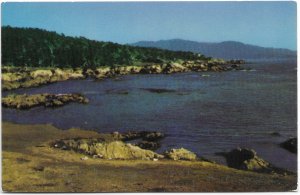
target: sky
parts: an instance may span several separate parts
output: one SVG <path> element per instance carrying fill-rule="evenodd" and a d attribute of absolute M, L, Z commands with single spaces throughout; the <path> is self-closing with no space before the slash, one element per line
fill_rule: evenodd
<path fill-rule="evenodd" d="M 297 46 L 297 24 L 296 20 L 297 16 L 296 3 L 291 1 L 279 2 L 237 2 L 103 2 L 65 3 L 55 2 L 49 3 L 25 2 L 17 2 L 1 3 L 1 18 L 2 26 L 9 25 L 15 27 L 31 27 L 40 28 L 61 33 L 70 36 L 83 36 L 90 39 L 102 41 L 109 41 L 123 44 L 128 43 L 133 43 L 139 41 L 154 41 L 178 38 L 195 41 L 206 42 L 239 41 L 245 43 L 268 47 L 285 48 L 296 50 Z"/>

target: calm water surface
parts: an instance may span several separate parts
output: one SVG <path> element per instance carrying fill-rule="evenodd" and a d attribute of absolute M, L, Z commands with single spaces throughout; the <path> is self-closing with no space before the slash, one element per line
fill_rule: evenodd
<path fill-rule="evenodd" d="M 297 134 L 297 78 L 296 61 L 286 61 L 284 62 L 268 62 L 245 65 L 251 67 L 253 71 L 236 71 L 217 73 L 184 73 L 168 75 L 130 75 L 122 77 L 118 80 L 114 79 L 108 79 L 103 81 L 83 80 L 61 82 L 36 88 L 14 90 L 13 93 L 23 94 L 48 93 L 82 93 L 90 99 L 90 103 L 86 105 L 78 104 L 70 104 L 63 107 L 52 109 L 40 107 L 25 111 L 21 111 L 3 108 L 3 121 L 10 121 L 18 123 L 34 124 L 39 123 L 51 123 L 60 128 L 67 129 L 73 127 L 96 130 L 102 132 L 137 130 L 144 130 L 165 132 L 167 136 L 162 142 L 162 147 L 159 152 L 176 147 L 183 147 L 195 152 L 199 155 L 216 161 L 220 163 L 225 163 L 224 157 L 216 156 L 216 152 L 228 151 L 239 146 L 252 148 L 256 150 L 260 156 L 277 166 L 295 171 L 297 167 L 297 156 L 279 147 L 277 144 Z M 149 92 L 144 88 L 157 88 L 175 90 L 165 93 L 157 93 Z M 271 136 L 272 132 L 279 132 L 281 136 Z M 13 92 L 4 92 L 4 96 Z"/>

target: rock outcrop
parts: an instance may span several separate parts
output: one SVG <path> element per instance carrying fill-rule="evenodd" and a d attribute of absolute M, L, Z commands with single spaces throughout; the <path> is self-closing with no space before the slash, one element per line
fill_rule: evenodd
<path fill-rule="evenodd" d="M 114 132 L 113 134 L 120 140 L 124 141 L 128 141 L 137 139 L 141 139 L 145 141 L 157 141 L 165 137 L 165 135 L 163 133 L 155 131 L 128 131 L 130 132 L 122 133 Z"/>
<path fill-rule="evenodd" d="M 289 139 L 284 142 L 280 144 L 281 147 L 287 150 L 288 150 L 293 153 L 297 153 L 297 138 L 293 138 Z"/>
<path fill-rule="evenodd" d="M 59 140 L 52 143 L 51 144 L 52 147 L 59 148 L 65 150 L 71 150 L 89 155 L 95 157 L 106 159 L 120 159 L 129 160 L 138 159 L 147 160 L 163 158 L 163 155 L 160 155 L 152 151 L 148 150 L 141 149 L 140 147 L 125 143 L 121 141 L 106 142 L 101 139 L 68 139 L 64 140 Z"/>
<path fill-rule="evenodd" d="M 254 150 L 245 148 L 236 148 L 227 153 L 216 153 L 223 156 L 224 156 L 227 162 L 227 165 L 232 168 L 243 170 L 259 172 L 268 173 L 272 173 L 287 174 L 291 172 L 278 168 L 272 165 L 268 162 L 259 157 Z"/>
<path fill-rule="evenodd" d="M 122 133 L 116 132 L 112 133 L 113 138 L 116 140 L 120 140 L 126 142 L 130 141 L 134 143 L 133 144 L 143 149 L 152 150 L 154 151 L 158 149 L 161 145 L 159 141 L 165 137 L 165 134 L 164 134 L 160 132 L 152 131 L 154 132 L 148 131 L 128 131 L 130 132 Z"/>
<path fill-rule="evenodd" d="M 187 72 L 188 70 L 188 68 L 178 63 L 168 63 L 163 69 L 163 73 L 168 74 L 172 73 Z"/>
<path fill-rule="evenodd" d="M 153 151 L 157 150 L 160 146 L 160 143 L 158 142 L 146 141 L 143 141 L 139 142 L 136 144 L 135 145 L 143 149 L 151 150 Z"/>
<path fill-rule="evenodd" d="M 196 154 L 186 149 L 182 148 L 178 149 L 172 149 L 168 151 L 167 151 L 164 153 L 166 158 L 168 158 L 174 160 L 187 160 L 192 161 L 197 159 L 197 158 Z"/>
<path fill-rule="evenodd" d="M 61 69 L 57 68 L 47 69 L 14 68 L 4 67 L 2 68 L 3 72 L 2 77 L 2 90 L 10 90 L 19 88 L 34 87 L 50 83 L 72 79 L 83 79 L 87 77 L 91 77 L 95 79 L 101 79 L 113 77 L 120 75 L 135 74 L 160 74 L 162 73 L 167 74 L 184 72 L 193 71 L 199 72 L 214 71 L 225 71 L 234 69 L 235 70 L 243 70 L 239 64 L 244 63 L 241 61 L 230 61 L 226 62 L 223 60 L 213 59 L 211 60 L 202 60 L 178 61 L 160 62 L 140 65 L 122 66 L 105 66 L 92 69 L 83 68 L 83 69 L 78 68 L 76 69 Z M 232 66 L 228 65 L 225 64 L 232 64 Z"/>
<path fill-rule="evenodd" d="M 27 94 L 21 95 L 10 95 L 3 98 L 2 99 L 2 106 L 10 108 L 23 109 L 28 109 L 39 106 L 51 107 L 55 107 L 62 106 L 66 104 L 71 102 L 88 103 L 88 99 L 83 96 L 84 95 L 76 94 L 57 94 L 59 95 L 52 94 L 48 94 L 44 93 L 46 94 L 42 94 L 26 95 Z"/>

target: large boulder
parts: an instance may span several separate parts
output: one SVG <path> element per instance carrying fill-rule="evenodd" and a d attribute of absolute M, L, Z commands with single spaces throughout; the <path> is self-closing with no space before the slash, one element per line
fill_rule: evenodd
<path fill-rule="evenodd" d="M 280 144 L 280 146 L 287 150 L 288 150 L 293 153 L 297 153 L 297 138 L 293 138 L 289 139 L 284 142 Z"/>
<path fill-rule="evenodd" d="M 287 171 L 279 168 L 275 167 L 269 163 L 258 156 L 254 150 L 245 148 L 237 148 L 225 153 L 217 153 L 225 157 L 228 166 L 232 168 L 243 170 L 260 172 L 273 173 L 275 172 L 280 173 L 287 173 Z"/>
<path fill-rule="evenodd" d="M 140 73 L 140 72 L 142 68 L 141 66 L 129 66 L 130 70 L 130 71 L 131 74 L 135 74 Z"/>
<path fill-rule="evenodd" d="M 93 156 L 97 156 L 106 159 L 142 159 L 147 160 L 157 158 L 163 158 L 163 156 L 156 153 L 152 151 L 148 150 L 141 149 L 140 147 L 125 143 L 121 141 L 106 142 L 102 140 L 96 139 L 68 139 L 66 140 L 60 140 L 53 143 L 52 142 L 52 146 L 66 150 L 71 150 Z"/>
<path fill-rule="evenodd" d="M 34 70 L 36 71 L 32 71 L 30 74 L 30 76 L 34 79 L 38 77 L 50 78 L 53 74 L 51 70 Z"/>
<path fill-rule="evenodd" d="M 157 64 L 155 65 L 148 65 L 143 67 L 140 71 L 140 73 L 147 74 L 158 74 L 162 72 L 163 71 L 161 65 Z"/>
<path fill-rule="evenodd" d="M 50 82 L 54 82 L 68 80 L 69 78 L 69 73 L 66 72 L 58 68 L 57 68 L 53 70 L 53 74 L 50 79 Z"/>
<path fill-rule="evenodd" d="M 110 67 L 100 67 L 102 68 L 97 68 L 94 73 L 96 74 L 94 76 L 98 79 L 100 79 L 110 77 L 114 75 L 114 71 L 112 71 Z"/>
<path fill-rule="evenodd" d="M 165 152 L 165 156 L 170 159 L 175 160 L 188 160 L 193 161 L 191 160 L 196 160 L 197 158 L 196 154 L 186 149 L 182 148 L 178 149 L 172 149 L 168 151 Z"/>
<path fill-rule="evenodd" d="M 161 139 L 165 137 L 164 133 L 158 132 L 147 132 L 143 134 L 142 139 L 146 141 L 153 141 L 151 142 L 155 141 L 159 141 L 157 140 Z"/>
<path fill-rule="evenodd" d="M 184 72 L 189 71 L 187 70 L 189 69 L 184 66 L 178 63 L 170 63 L 165 66 L 164 67 L 163 72 L 167 74 L 180 72 Z"/>
<path fill-rule="evenodd" d="M 114 136 L 117 136 L 120 140 L 125 141 L 140 139 L 144 140 L 145 141 L 157 141 L 165 137 L 164 133 L 159 132 L 155 131 L 129 131 L 121 134 L 117 132 L 113 132 Z"/>
<path fill-rule="evenodd" d="M 85 74 L 84 74 L 83 70 L 79 69 L 80 70 L 71 71 L 73 72 L 69 73 L 69 79 L 84 79 L 85 78 Z"/>
<path fill-rule="evenodd" d="M 135 145 L 143 149 L 151 150 L 155 151 L 156 150 L 160 147 L 160 143 L 156 142 L 146 141 L 143 141 L 139 142 L 136 144 Z"/>

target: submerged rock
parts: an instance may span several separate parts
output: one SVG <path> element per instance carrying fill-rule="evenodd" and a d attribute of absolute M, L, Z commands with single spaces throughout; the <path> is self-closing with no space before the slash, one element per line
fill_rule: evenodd
<path fill-rule="evenodd" d="M 297 138 L 293 138 L 289 139 L 284 142 L 280 144 L 281 147 L 287 150 L 288 150 L 293 153 L 297 153 Z"/>
<path fill-rule="evenodd" d="M 42 94 L 26 95 L 27 94 L 21 95 L 9 95 L 3 98 L 2 99 L 2 106 L 10 108 L 23 109 L 28 109 L 39 106 L 52 107 L 62 106 L 66 104 L 71 102 L 88 103 L 88 99 L 83 96 L 84 95 L 76 94 L 57 94 L 59 95 L 52 94 L 48 94 L 44 93 L 46 94 Z"/>
<path fill-rule="evenodd" d="M 51 70 L 34 70 L 36 71 L 32 71 L 30 74 L 30 76 L 34 79 L 38 78 L 36 77 L 50 78 L 53 74 Z"/>
<path fill-rule="evenodd" d="M 148 150 L 141 149 L 140 147 L 125 143 L 121 141 L 106 142 L 101 139 L 68 139 L 64 140 L 58 140 L 51 144 L 53 147 L 62 149 L 65 148 L 89 155 L 94 156 L 100 156 L 104 159 L 145 159 L 145 160 L 157 158 L 163 158 L 163 156 L 156 153 L 152 151 Z"/>
<path fill-rule="evenodd" d="M 142 90 L 148 91 L 152 93 L 172 93 L 177 91 L 175 90 L 169 89 L 155 88 L 142 88 Z"/>
<path fill-rule="evenodd" d="M 270 134 L 270 135 L 275 136 L 280 136 L 282 135 L 278 132 L 273 132 L 271 133 Z"/>
<path fill-rule="evenodd" d="M 178 149 L 172 149 L 169 151 L 167 151 L 164 153 L 167 158 L 174 160 L 188 160 L 193 161 L 191 160 L 196 160 L 197 158 L 196 154 L 186 149 L 182 148 Z"/>

